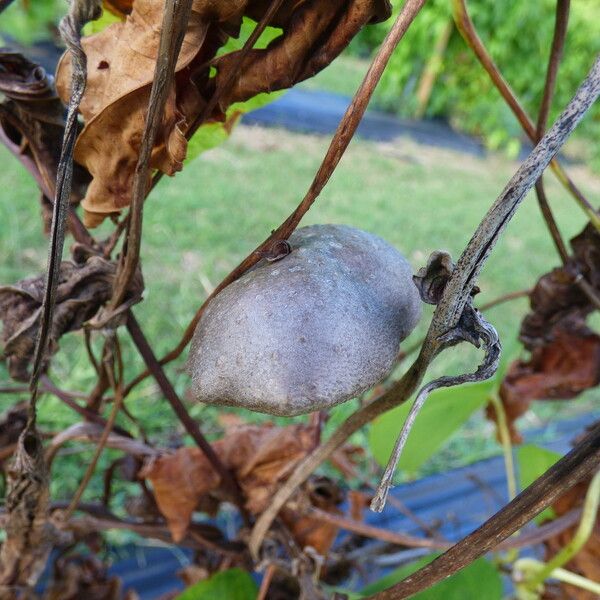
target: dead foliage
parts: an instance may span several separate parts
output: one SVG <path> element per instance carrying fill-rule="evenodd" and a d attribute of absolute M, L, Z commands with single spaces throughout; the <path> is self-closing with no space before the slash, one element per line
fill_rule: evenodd
<path fill-rule="evenodd" d="M 0 105 L 0 137 L 8 148 L 32 174 L 41 190 L 42 208 L 46 225 L 51 211 L 49 198 L 54 198 L 56 178 L 62 140 L 64 133 L 64 106 L 57 94 L 54 85 L 53 78 L 47 75 L 43 68 L 17 52 L 4 48 L 0 50 L 0 91 L 5 99 Z M 77 204 L 84 195 L 89 181 L 89 175 L 80 165 L 74 169 L 71 203 Z"/>
<path fill-rule="evenodd" d="M 591 536 L 583 548 L 563 567 L 595 582 L 600 582 L 600 516 L 598 515 Z M 591 479 L 580 483 L 561 496 L 552 506 L 555 514 L 559 517 L 574 509 L 582 508 Z M 593 600 L 598 597 L 593 593 L 565 583 L 549 585 L 543 598 L 555 600 Z M 571 541 L 579 524 L 565 530 L 544 542 L 545 550 L 545 560 L 548 561 Z"/>
<path fill-rule="evenodd" d="M 245 425 L 233 428 L 212 445 L 226 468 L 230 469 L 235 475 L 244 495 L 246 507 L 251 513 L 257 514 L 266 508 L 277 485 L 287 477 L 293 469 L 318 443 L 314 426 L 294 425 L 283 428 L 266 425 Z M 194 511 L 200 509 L 212 512 L 217 506 L 219 486 L 222 480 L 205 456 L 197 447 L 183 447 L 172 453 L 149 459 L 141 470 L 139 476 L 148 479 L 152 484 L 158 507 L 167 520 L 174 540 L 178 541 L 184 536 Z"/>
<path fill-rule="evenodd" d="M 97 558 L 90 556 L 69 555 L 57 559 L 54 564 L 52 581 L 48 589 L 43 596 L 43 600 L 77 600 L 83 598 L 87 600 L 121 600 L 123 596 L 121 582 L 117 576 L 108 576 L 106 567 Z M 133 600 L 133 596 L 127 595 L 128 599 Z"/>
<path fill-rule="evenodd" d="M 187 142 L 213 93 L 219 94 L 218 106 L 208 119 L 226 120 L 226 109 L 235 102 L 248 99 L 260 93 L 287 88 L 313 75 L 331 62 L 365 23 L 387 18 L 392 10 L 387 0 L 288 0 L 280 7 L 271 23 L 283 31 L 266 49 L 249 51 L 238 70 L 239 58 L 238 51 L 216 55 L 230 37 L 238 38 L 242 19 L 246 16 L 259 21 L 271 3 L 264 0 L 195 0 L 176 67 L 176 77 L 169 94 L 150 164 L 151 168 L 171 176 L 181 169 L 187 148 Z M 88 169 L 93 178 L 83 201 L 85 225 L 94 226 L 130 204 L 133 176 L 138 157 L 158 48 L 164 3 L 159 0 L 137 0 L 132 2 L 108 1 L 108 9 L 126 18 L 99 33 L 83 39 L 82 45 L 88 58 L 88 75 L 85 94 L 79 108 L 86 124 L 78 138 L 75 150 L 75 160 Z M 57 69 L 57 87 L 62 100 L 66 103 L 70 95 L 71 57 L 65 53 Z M 212 67 L 217 73 L 210 77 Z"/>
<path fill-rule="evenodd" d="M 519 338 L 530 353 L 529 360 L 516 360 L 509 367 L 500 388 L 500 396 L 506 413 L 512 440 L 517 443 L 522 439 L 514 423 L 516 419 L 525 413 L 533 400 L 571 399 L 600 383 L 600 337 L 587 326 L 586 318 L 595 308 L 592 299 L 578 283 L 582 277 L 592 286 L 596 294 L 600 294 L 600 233 L 589 224 L 582 232 L 571 240 L 572 254 L 564 266 L 555 269 L 540 278 L 530 295 L 531 310 L 523 319 Z M 495 412 L 492 404 L 487 407 L 488 418 L 495 420 Z"/>
<path fill-rule="evenodd" d="M 81 329 L 86 321 L 95 315 L 99 309 L 111 296 L 116 270 L 116 263 L 90 253 L 83 246 L 75 245 L 72 261 L 65 261 L 61 264 L 59 281 L 56 298 L 56 307 L 50 335 L 49 357 L 58 350 L 58 342 L 61 336 L 68 332 Z M 27 381 L 38 334 L 45 283 L 44 275 L 25 279 L 13 285 L 0 286 L 0 317 L 3 323 L 2 338 L 10 376 L 17 380 Z M 133 284 L 130 296 L 135 298 L 141 294 L 142 287 L 141 276 L 138 275 Z"/>

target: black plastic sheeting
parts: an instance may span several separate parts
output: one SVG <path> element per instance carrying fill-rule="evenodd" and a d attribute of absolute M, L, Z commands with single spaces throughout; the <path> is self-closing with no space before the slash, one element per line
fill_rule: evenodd
<path fill-rule="evenodd" d="M 392 495 L 401 501 L 423 521 L 436 527 L 441 534 L 454 542 L 472 531 L 506 503 L 507 497 L 503 457 L 497 456 L 471 465 L 398 486 L 392 490 Z M 175 573 L 190 562 L 192 553 L 180 547 L 158 546 L 129 546 L 110 549 L 114 563 L 109 572 L 122 578 L 125 589 L 134 589 L 143 600 L 154 600 L 169 591 L 183 587 Z M 345 589 L 359 589 L 367 583 L 378 579 L 397 566 L 413 560 L 430 552 L 422 549 L 399 549 L 398 553 L 381 555 L 359 547 L 355 552 L 360 558 L 361 571 L 354 574 L 353 579 L 344 584 Z M 538 444 L 562 454 L 568 452 L 574 437 L 582 432 L 586 426 L 600 418 L 600 410 L 579 418 L 550 424 L 544 429 L 534 430 L 525 435 L 526 442 Z M 424 535 L 410 518 L 401 515 L 390 502 L 381 514 L 365 511 L 365 522 L 380 528 L 417 535 Z M 370 541 L 366 545 L 382 546 L 382 542 Z M 340 533 L 338 543 L 342 542 L 347 533 Z"/>
<path fill-rule="evenodd" d="M 350 102 L 350 98 L 335 93 L 297 88 L 292 88 L 270 104 L 245 115 L 242 120 L 243 124 L 285 128 L 291 132 L 322 134 L 330 134 L 335 131 Z M 419 143 L 448 149 L 480 156 L 485 154 L 484 148 L 477 140 L 457 132 L 442 120 L 426 120 L 416 121 L 400 119 L 395 115 L 368 109 L 358 127 L 357 134 L 361 138 L 376 141 L 390 141 L 402 136 L 406 136 Z"/>

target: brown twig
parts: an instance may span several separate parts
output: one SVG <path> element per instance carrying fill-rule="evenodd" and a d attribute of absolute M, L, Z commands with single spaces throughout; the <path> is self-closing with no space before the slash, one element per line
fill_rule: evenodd
<path fill-rule="evenodd" d="M 526 134 L 534 144 L 538 142 L 536 127 L 520 104 L 511 88 L 502 75 L 479 37 L 470 17 L 467 9 L 465 0 L 453 0 L 454 16 L 457 27 L 465 40 L 476 56 L 494 84 L 516 117 Z M 558 179 L 573 196 L 584 211 L 587 216 L 597 229 L 600 229 L 600 217 L 593 207 L 569 177 L 559 162 L 555 159 L 549 164 Z"/>
<path fill-rule="evenodd" d="M 597 424 L 572 450 L 513 500 L 494 515 L 475 531 L 467 536 L 431 563 L 419 570 L 391 588 L 372 597 L 378 600 L 397 600 L 408 597 L 451 575 L 494 548 L 501 542 L 517 531 L 538 514 L 553 503 L 564 493 L 580 481 L 597 471 L 600 465 L 600 424 Z"/>
<path fill-rule="evenodd" d="M 110 530 L 127 530 L 142 536 L 158 539 L 168 543 L 172 543 L 172 537 L 168 528 L 163 523 L 141 523 L 136 521 L 121 519 L 115 516 L 107 516 L 104 511 L 101 517 L 92 514 L 64 521 L 63 528 L 67 530 L 91 532 Z M 243 544 L 219 539 L 221 535 L 219 530 L 213 526 L 196 523 L 191 523 L 185 537 L 180 541 L 179 545 L 199 550 L 208 549 L 224 554 L 237 556 L 243 552 Z"/>
<path fill-rule="evenodd" d="M 349 518 L 333 514 L 318 508 L 310 508 L 307 514 L 311 517 L 323 523 L 327 523 L 363 536 L 401 546 L 410 547 L 429 548 L 433 550 L 448 549 L 452 544 L 449 542 L 428 538 L 422 538 L 406 534 L 396 532 L 362 523 Z"/>
<path fill-rule="evenodd" d="M 264 575 L 262 579 L 260 588 L 257 596 L 257 600 L 266 600 L 269 589 L 273 578 L 277 570 L 277 566 L 273 564 L 269 564 L 266 569 Z"/>
<path fill-rule="evenodd" d="M 258 262 L 271 245 L 279 240 L 285 240 L 290 236 L 313 204 L 330 178 L 353 137 L 384 70 L 396 46 L 424 4 L 426 0 L 407 0 L 400 13 L 374 59 L 364 79 L 339 124 L 324 158 L 306 194 L 297 207 L 277 229 L 224 278 L 198 310 L 186 329 L 178 345 L 159 361 L 163 365 L 177 358 L 187 346 L 204 311 L 209 302 L 228 285 L 235 281 Z M 150 373 L 146 371 L 139 375 L 126 386 L 125 395 Z"/>
<path fill-rule="evenodd" d="M 437 306 L 425 341 L 416 360 L 398 382 L 378 398 L 355 412 L 336 430 L 328 440 L 300 462 L 288 479 L 276 493 L 269 506 L 258 519 L 252 532 L 249 547 L 253 555 L 257 556 L 262 541 L 274 518 L 289 499 L 298 485 L 302 484 L 308 476 L 356 431 L 380 414 L 406 401 L 420 383 L 429 364 L 437 354 L 441 341 L 457 324 L 469 299 L 477 278 L 492 250 L 525 196 L 590 107 L 600 94 L 600 59 L 599 57 L 571 101 L 550 130 L 520 167 L 486 214 L 461 256 L 444 290 L 443 295 Z"/>
<path fill-rule="evenodd" d="M 76 402 L 76 396 L 57 387 L 54 384 L 45 374 L 40 379 L 40 385 L 43 391 L 52 394 L 58 398 L 88 421 L 95 423 L 103 427 L 107 427 L 107 422 L 102 416 L 95 412 L 87 409 Z M 127 437 L 132 437 L 126 430 L 115 424 L 113 428 L 114 432 Z"/>
<path fill-rule="evenodd" d="M 123 400 L 121 389 L 122 381 L 122 363 L 120 359 L 120 351 L 118 339 L 115 334 L 114 341 L 114 356 L 107 357 L 106 364 L 106 370 L 112 387 L 114 391 L 114 399 L 112 408 L 91 460 L 88 464 L 86 471 L 72 499 L 64 513 L 64 519 L 68 520 L 76 510 L 80 500 L 95 470 L 98 461 L 112 431 Z M 118 377 L 115 374 L 115 361 L 121 366 Z"/>
<path fill-rule="evenodd" d="M 175 0 L 165 3 L 158 53 L 150 94 L 147 116 L 140 146 L 139 156 L 133 179 L 132 199 L 127 231 L 126 245 L 115 279 L 113 294 L 109 304 L 109 311 L 117 309 L 125 298 L 128 289 L 138 267 L 142 233 L 143 207 L 149 184 L 151 154 L 164 117 L 164 110 L 167 98 L 173 84 L 177 60 L 182 44 L 192 6 L 192 0 Z"/>
<path fill-rule="evenodd" d="M 557 74 L 563 52 L 568 23 L 570 6 L 570 0 L 557 0 L 554 32 L 545 82 L 544 89 L 536 126 L 537 140 L 541 139 L 545 132 L 556 85 Z"/>
<path fill-rule="evenodd" d="M 244 507 L 244 501 L 236 481 L 220 460 L 211 445 L 202 434 L 197 424 L 190 416 L 159 363 L 132 312 L 129 311 L 126 325 L 133 341 L 148 368 L 179 419 L 185 428 L 205 455 L 215 470 L 221 477 L 224 487 L 245 516 Z"/>
<path fill-rule="evenodd" d="M 556 79 L 564 45 L 566 34 L 569 14 L 570 0 L 557 0 L 555 26 L 543 94 L 536 126 L 536 142 L 540 140 L 544 135 L 551 104 L 555 89 Z M 568 261 L 568 252 L 559 230 L 555 219 L 548 203 L 543 182 L 543 177 L 540 177 L 535 187 L 538 203 L 546 224 L 563 264 Z"/>

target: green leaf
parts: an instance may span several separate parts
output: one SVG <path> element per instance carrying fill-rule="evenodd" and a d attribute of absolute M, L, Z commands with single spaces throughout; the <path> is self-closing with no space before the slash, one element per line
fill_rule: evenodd
<path fill-rule="evenodd" d="M 255 600 L 258 592 L 258 587 L 249 573 L 239 568 L 233 568 L 216 574 L 206 580 L 201 581 L 185 589 L 175 600 Z"/>
<path fill-rule="evenodd" d="M 217 56 L 242 49 L 244 44 L 251 34 L 256 26 L 256 22 L 248 17 L 244 17 L 238 38 L 230 37 L 224 46 L 219 49 Z M 253 47 L 255 49 L 264 49 L 276 38 L 280 36 L 284 31 L 280 28 L 267 26 L 262 33 Z"/>
<path fill-rule="evenodd" d="M 83 33 L 86 37 L 100 32 L 110 25 L 117 22 L 121 22 L 120 18 L 109 11 L 104 9 L 101 15 L 97 20 L 90 22 L 85 25 L 83 29 Z"/>
<path fill-rule="evenodd" d="M 481 558 L 466 567 L 447 579 L 411 597 L 414 600 L 502 600 L 502 583 L 500 575 L 495 566 L 485 558 Z M 408 565 L 402 566 L 378 581 L 368 586 L 362 590 L 362 597 L 367 597 L 388 588 L 402 580 L 436 558 L 437 554 L 433 554 Z"/>
<path fill-rule="evenodd" d="M 184 164 L 187 164 L 193 160 L 202 153 L 207 151 L 223 143 L 230 135 L 225 123 L 219 122 L 203 124 L 188 142 L 187 152 Z"/>
<path fill-rule="evenodd" d="M 518 466 L 520 487 L 524 489 L 532 483 L 561 458 L 560 454 L 532 444 L 525 444 L 516 449 Z M 551 508 L 547 508 L 534 519 L 536 523 L 549 519 L 553 519 L 555 516 L 554 512 Z"/>
<path fill-rule="evenodd" d="M 433 455 L 439 450 L 452 434 L 462 426 L 477 409 L 484 405 L 495 384 L 492 379 L 484 382 L 437 390 L 430 395 L 417 418 L 410 434 L 398 466 L 412 475 Z M 413 403 L 405 403 L 399 407 L 380 416 L 371 424 L 368 436 L 371 452 L 380 465 L 386 465 L 397 437 Z"/>

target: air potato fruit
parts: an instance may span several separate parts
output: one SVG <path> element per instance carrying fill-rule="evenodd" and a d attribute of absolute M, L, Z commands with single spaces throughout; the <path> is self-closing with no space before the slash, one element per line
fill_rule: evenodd
<path fill-rule="evenodd" d="M 279 261 L 263 261 L 225 289 L 209 303 L 195 331 L 187 364 L 192 381 L 192 397 L 203 403 L 235 406 L 274 415 L 293 416 L 328 408 L 353 398 L 385 378 L 392 369 L 401 342 L 413 329 L 421 316 L 421 303 L 409 263 L 395 248 L 377 236 L 348 226 L 336 225 L 315 225 L 296 230 L 290 238 L 291 252 Z"/>

